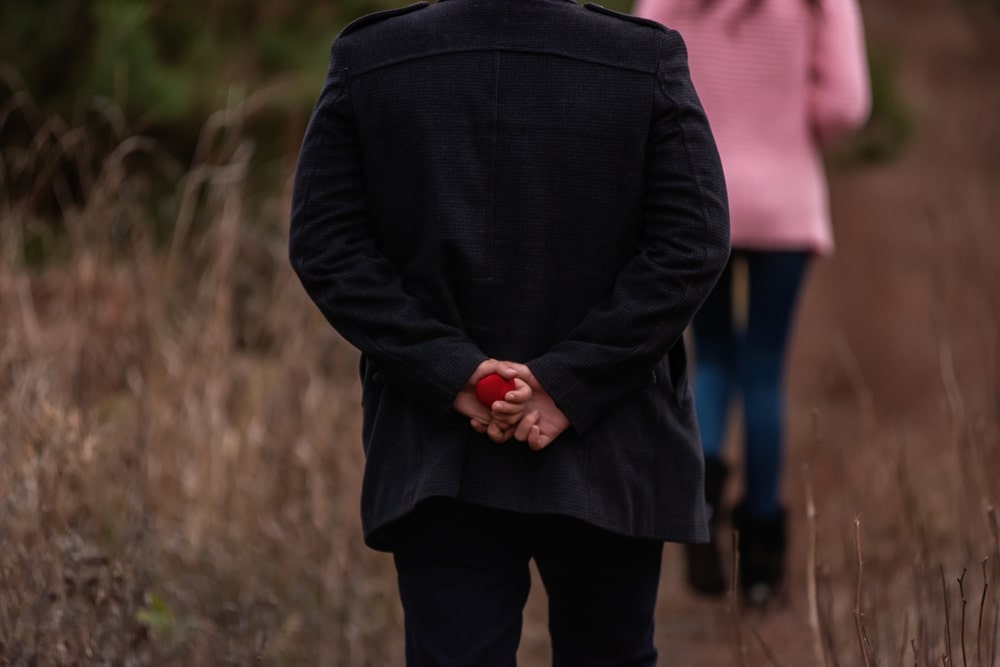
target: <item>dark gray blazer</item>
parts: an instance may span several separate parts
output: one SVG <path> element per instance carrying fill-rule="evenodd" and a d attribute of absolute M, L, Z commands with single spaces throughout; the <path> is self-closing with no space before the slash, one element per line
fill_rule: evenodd
<path fill-rule="evenodd" d="M 290 260 L 310 297 L 340 334 L 362 352 L 364 477 L 361 507 L 366 540 L 375 549 L 392 549 L 392 523 L 429 496 L 446 496 L 515 512 L 565 514 L 623 534 L 669 541 L 702 541 L 708 536 L 702 497 L 702 456 L 687 379 L 682 334 L 718 277 L 729 255 L 728 213 L 723 174 L 708 123 L 690 80 L 681 36 L 657 24 L 566 0 L 442 0 L 368 16 L 348 26 L 333 43 L 330 67 L 302 146 L 291 205 Z M 499 445 L 476 433 L 450 404 L 479 363 L 489 357 L 526 362 L 572 423 L 571 429 L 540 453 L 514 441 Z"/>

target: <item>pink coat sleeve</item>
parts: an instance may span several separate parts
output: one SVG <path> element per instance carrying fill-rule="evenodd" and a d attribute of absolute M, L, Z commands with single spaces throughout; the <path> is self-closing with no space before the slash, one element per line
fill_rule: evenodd
<path fill-rule="evenodd" d="M 821 143 L 827 143 L 859 127 L 867 120 L 871 107 L 871 91 L 864 31 L 860 8 L 856 0 L 820 0 L 821 9 L 816 13 L 811 69 L 810 94 L 809 100 L 812 125 Z"/>

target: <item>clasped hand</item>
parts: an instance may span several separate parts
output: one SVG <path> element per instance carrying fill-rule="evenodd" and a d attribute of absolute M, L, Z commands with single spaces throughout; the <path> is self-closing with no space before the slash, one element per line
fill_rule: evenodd
<path fill-rule="evenodd" d="M 505 362 L 489 359 L 481 363 L 457 395 L 453 404 L 455 410 L 469 418 L 471 427 L 478 433 L 485 433 L 493 442 L 502 443 L 512 438 L 528 444 L 531 449 L 538 451 L 546 447 L 569 427 L 569 420 L 526 365 L 514 362 Z M 503 400 L 496 401 L 489 407 L 484 407 L 476 397 L 475 387 L 478 380 L 495 372 L 506 379 L 514 379 L 515 388 L 505 394 Z"/>

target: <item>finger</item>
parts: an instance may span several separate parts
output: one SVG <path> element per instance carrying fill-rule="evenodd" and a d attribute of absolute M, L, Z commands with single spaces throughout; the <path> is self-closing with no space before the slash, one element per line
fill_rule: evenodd
<path fill-rule="evenodd" d="M 471 419 L 470 422 L 472 429 L 478 433 L 486 433 L 489 424 L 485 424 L 477 419 Z"/>
<path fill-rule="evenodd" d="M 496 401 L 491 406 L 491 416 L 494 420 L 501 418 L 507 423 L 511 424 L 518 420 L 528 407 L 523 403 L 513 403 L 505 401 Z"/>
<path fill-rule="evenodd" d="M 514 432 L 514 438 L 519 441 L 523 442 L 528 440 L 532 429 L 538 429 L 536 425 L 540 417 L 540 413 L 536 410 L 524 416 L 518 424 Z"/>
<path fill-rule="evenodd" d="M 487 430 L 488 437 L 495 443 L 504 443 L 509 437 L 500 424 L 493 420 L 490 424 Z"/>
<path fill-rule="evenodd" d="M 515 389 L 507 392 L 504 396 L 504 400 L 507 402 L 518 403 L 525 403 L 532 398 L 533 392 L 530 386 L 520 378 L 514 378 L 515 385 Z"/>
<path fill-rule="evenodd" d="M 515 379 L 518 375 L 518 368 L 511 362 L 497 362 L 497 368 L 493 371 L 505 379 Z"/>
<path fill-rule="evenodd" d="M 542 434 L 540 428 L 534 425 L 531 429 L 528 440 L 529 447 L 535 451 L 540 451 L 548 446 L 551 442 L 551 437 Z"/>
<path fill-rule="evenodd" d="M 470 404 L 474 401 L 474 405 L 469 405 L 468 410 L 465 414 L 473 419 L 478 421 L 484 425 L 488 425 L 492 418 L 490 411 L 479 403 L 478 400 L 473 399 L 473 401 L 469 401 Z"/>
<path fill-rule="evenodd" d="M 538 383 L 530 369 L 527 365 L 515 363 L 516 364 L 510 364 L 517 372 L 517 377 L 523 380 L 531 386 Z"/>
<path fill-rule="evenodd" d="M 480 363 L 470 378 L 470 384 L 474 385 L 478 380 L 497 371 L 500 364 L 496 359 L 490 358 Z"/>
<path fill-rule="evenodd" d="M 498 414 L 494 415 L 493 422 L 497 424 L 500 429 L 505 431 L 510 430 L 511 432 L 522 419 L 522 413 L 514 415 Z"/>

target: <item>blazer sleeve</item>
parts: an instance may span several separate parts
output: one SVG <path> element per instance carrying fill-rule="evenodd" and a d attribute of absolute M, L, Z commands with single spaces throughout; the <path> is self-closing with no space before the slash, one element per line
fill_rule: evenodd
<path fill-rule="evenodd" d="M 289 240 L 289 259 L 305 290 L 332 326 L 382 370 L 388 379 L 441 418 L 449 416 L 454 397 L 486 355 L 460 330 L 438 320 L 421 301 L 405 291 L 398 269 L 377 248 L 369 216 L 360 144 L 343 65 L 334 41 L 328 73 L 306 131 L 299 156 L 292 195 Z"/>
<path fill-rule="evenodd" d="M 870 79 L 861 11 L 856 0 L 823 0 L 814 15 L 813 44 L 810 73 L 809 104 L 812 126 L 821 143 L 828 143 L 859 127 L 867 120 L 871 105 Z"/>
<path fill-rule="evenodd" d="M 647 148 L 643 229 L 637 254 L 620 272 L 609 300 L 590 311 L 570 335 L 528 365 L 578 431 L 585 430 L 649 380 L 653 368 L 677 342 L 721 274 L 730 254 L 728 202 L 721 162 L 710 127 L 690 79 L 685 45 L 677 31 L 664 32 L 657 74 L 655 100 Z"/>

